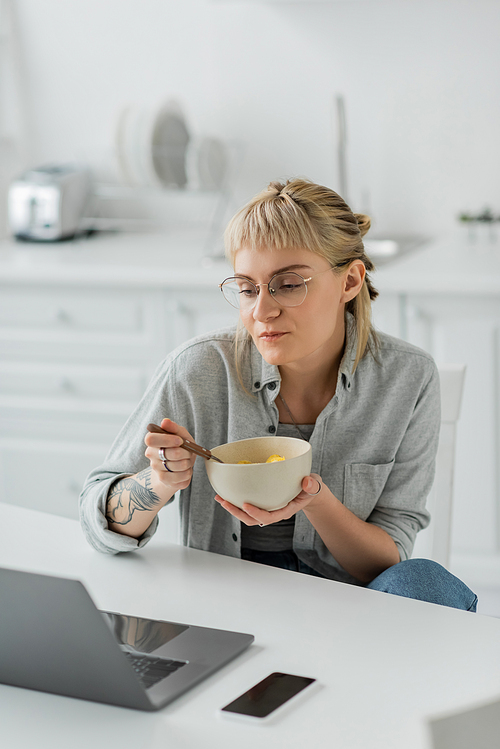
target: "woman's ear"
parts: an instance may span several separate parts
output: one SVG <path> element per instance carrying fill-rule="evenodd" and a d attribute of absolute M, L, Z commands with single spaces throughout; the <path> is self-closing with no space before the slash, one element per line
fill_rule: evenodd
<path fill-rule="evenodd" d="M 360 291 L 365 280 L 366 270 L 364 263 L 360 260 L 354 260 L 349 266 L 344 276 L 343 291 L 343 296 L 342 301 L 346 303 L 353 299 Z"/>

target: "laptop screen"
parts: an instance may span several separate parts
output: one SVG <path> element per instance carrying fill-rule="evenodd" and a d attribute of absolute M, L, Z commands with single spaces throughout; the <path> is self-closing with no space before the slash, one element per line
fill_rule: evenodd
<path fill-rule="evenodd" d="M 187 630 L 189 626 L 176 623 L 160 621 L 101 611 L 105 620 L 110 627 L 118 643 L 125 646 L 129 649 L 144 653 L 151 653 Z"/>

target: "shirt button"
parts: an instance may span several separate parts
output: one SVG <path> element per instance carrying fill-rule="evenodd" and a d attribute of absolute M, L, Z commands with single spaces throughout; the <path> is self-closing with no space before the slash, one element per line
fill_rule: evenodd
<path fill-rule="evenodd" d="M 268 432 L 272 434 L 274 434 L 276 431 L 276 427 L 273 425 L 272 425 L 268 427 Z"/>
<path fill-rule="evenodd" d="M 237 539 L 237 536 L 234 532 L 232 535 L 233 542 L 234 540 L 236 543 Z"/>
<path fill-rule="evenodd" d="M 256 389 L 260 388 L 260 383 L 261 385 L 260 381 L 256 381 L 254 384 L 254 386 Z"/>
<path fill-rule="evenodd" d="M 270 390 L 275 390 L 276 388 L 276 382 L 270 382 L 269 384 L 268 382 L 267 388 Z"/>

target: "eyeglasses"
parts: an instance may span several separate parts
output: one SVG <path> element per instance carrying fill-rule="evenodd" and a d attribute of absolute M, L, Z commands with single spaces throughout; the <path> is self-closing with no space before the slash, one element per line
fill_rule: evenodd
<path fill-rule="evenodd" d="M 243 311 L 250 311 L 255 305 L 260 292 L 259 287 L 266 286 L 273 299 L 282 307 L 296 307 L 303 303 L 307 295 L 308 290 L 307 283 L 317 276 L 334 269 L 337 265 L 306 278 L 294 272 L 281 272 L 273 275 L 268 283 L 255 284 L 245 277 L 231 277 L 224 280 L 219 286 L 226 301 L 234 307 Z"/>

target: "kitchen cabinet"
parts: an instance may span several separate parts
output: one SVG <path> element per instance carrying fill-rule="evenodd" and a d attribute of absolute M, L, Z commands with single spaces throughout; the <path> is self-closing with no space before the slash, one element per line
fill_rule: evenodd
<path fill-rule="evenodd" d="M 222 260 L 203 267 L 197 237 L 184 233 L 180 239 L 170 235 L 130 236 L 105 236 L 56 245 L 27 245 L 7 241 L 0 245 L 0 492 L 3 501 L 74 518 L 78 516 L 77 500 L 87 473 L 103 460 L 113 439 L 141 397 L 157 365 L 175 347 L 190 337 L 234 322 L 237 314 L 223 299 L 217 285 L 231 270 Z"/>
<path fill-rule="evenodd" d="M 462 406 L 457 435 L 452 534 L 452 571 L 474 584 L 495 587 L 500 586 L 500 249 L 495 243 L 472 246 L 465 244 L 463 236 L 458 234 L 454 238 L 433 244 L 376 271 L 373 275 L 374 284 L 380 290 L 380 298 L 373 304 L 374 321 L 380 329 L 407 340 L 430 352 L 439 364 L 449 363 L 466 364 L 467 368 Z"/>

